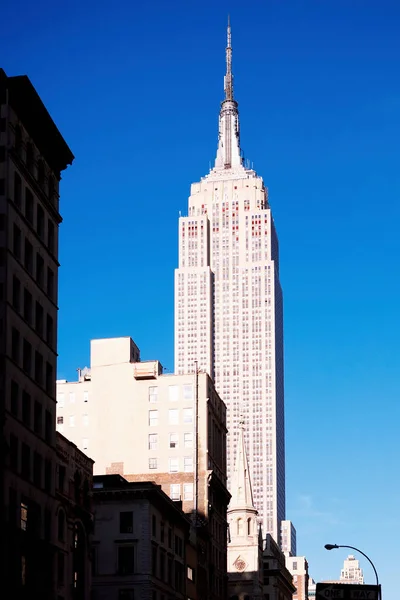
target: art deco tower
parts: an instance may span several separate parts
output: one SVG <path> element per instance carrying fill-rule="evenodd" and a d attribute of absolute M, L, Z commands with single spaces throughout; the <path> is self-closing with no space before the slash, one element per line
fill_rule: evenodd
<path fill-rule="evenodd" d="M 233 92 L 231 29 L 228 23 L 226 56 L 225 95 L 219 115 L 219 139 L 215 165 L 200 182 L 192 184 L 187 217 L 179 219 L 179 265 L 175 277 L 175 371 L 180 374 L 198 369 L 207 371 L 215 380 L 217 390 L 228 407 L 228 474 L 233 472 L 240 414 L 245 417 L 246 437 L 255 505 L 263 522 L 263 529 L 279 541 L 279 523 L 285 516 L 285 475 L 282 294 L 279 279 L 278 243 L 266 189 L 261 177 L 245 165 L 240 149 L 238 104 Z"/>

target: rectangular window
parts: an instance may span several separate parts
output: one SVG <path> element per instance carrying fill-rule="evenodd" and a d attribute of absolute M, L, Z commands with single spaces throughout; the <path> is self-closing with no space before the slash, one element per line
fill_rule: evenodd
<path fill-rule="evenodd" d="M 46 390 L 49 395 L 53 395 L 54 389 L 54 385 L 55 383 L 53 375 L 53 366 L 48 362 L 46 362 Z"/>
<path fill-rule="evenodd" d="M 30 479 L 31 475 L 31 466 L 30 462 L 31 460 L 31 456 L 30 449 L 28 445 L 24 443 L 22 443 L 21 460 L 21 473 L 22 477 L 28 480 Z"/>
<path fill-rule="evenodd" d="M 153 470 L 158 468 L 158 459 L 153 457 L 154 458 L 149 458 L 149 469 Z"/>
<path fill-rule="evenodd" d="M 150 410 L 149 413 L 149 425 L 152 426 L 157 426 L 158 424 L 158 411 L 156 410 Z"/>
<path fill-rule="evenodd" d="M 11 352 L 12 360 L 18 363 L 20 359 L 20 335 L 18 330 L 13 327 L 12 330 L 12 345 Z"/>
<path fill-rule="evenodd" d="M 14 224 L 13 231 L 13 252 L 16 258 L 19 260 L 21 259 L 21 246 L 22 240 L 21 235 L 21 231 L 16 224 Z"/>
<path fill-rule="evenodd" d="M 20 509 L 20 528 L 25 531 L 27 530 L 28 524 L 28 507 L 27 503 L 23 502 L 21 502 Z"/>
<path fill-rule="evenodd" d="M 54 272 L 48 266 L 47 273 L 47 294 L 50 298 L 54 300 Z"/>
<path fill-rule="evenodd" d="M 47 492 L 51 492 L 52 478 L 52 465 L 51 460 L 47 459 L 46 458 L 45 464 L 44 485 L 44 487 Z"/>
<path fill-rule="evenodd" d="M 12 297 L 12 303 L 15 310 L 19 312 L 20 311 L 20 307 L 21 285 L 19 280 L 14 274 L 13 278 Z"/>
<path fill-rule="evenodd" d="M 39 385 L 43 385 L 43 356 L 37 351 L 35 351 L 35 380 Z"/>
<path fill-rule="evenodd" d="M 34 201 L 32 192 L 27 188 L 25 190 L 25 215 L 27 220 L 32 224 L 33 224 L 33 217 Z"/>
<path fill-rule="evenodd" d="M 29 241 L 29 240 L 25 239 L 24 256 L 24 263 L 25 267 L 32 276 L 33 272 L 33 249 L 32 245 Z"/>
<path fill-rule="evenodd" d="M 63 408 L 64 406 L 64 393 L 59 393 L 57 396 L 57 402 L 59 406 L 59 408 Z"/>
<path fill-rule="evenodd" d="M 35 329 L 39 336 L 43 337 L 43 319 L 44 311 L 42 305 L 38 302 L 36 302 L 35 321 Z"/>
<path fill-rule="evenodd" d="M 193 446 L 193 433 L 191 432 L 185 432 L 184 435 L 184 447 L 187 448 L 192 448 Z"/>
<path fill-rule="evenodd" d="M 45 440 L 50 443 L 52 440 L 54 427 L 52 414 L 47 410 L 46 409 L 45 416 Z"/>
<path fill-rule="evenodd" d="M 186 400 L 193 400 L 193 385 L 191 384 L 185 384 L 183 387 L 183 399 Z"/>
<path fill-rule="evenodd" d="M 66 467 L 62 465 L 59 465 L 58 468 L 58 490 L 62 492 L 64 491 L 64 486 L 66 475 Z"/>
<path fill-rule="evenodd" d="M 156 433 L 150 433 L 148 437 L 148 446 L 149 450 L 153 450 L 157 449 L 158 441 L 158 434 Z"/>
<path fill-rule="evenodd" d="M 120 512 L 120 533 L 133 533 L 133 511 L 123 511 L 125 512 Z"/>
<path fill-rule="evenodd" d="M 124 546 L 118 546 L 118 575 L 129 575 L 134 573 L 134 546 Z"/>
<path fill-rule="evenodd" d="M 184 483 L 183 486 L 183 500 L 186 501 L 192 501 L 193 499 L 193 483 Z"/>
<path fill-rule="evenodd" d="M 179 386 L 177 385 L 172 385 L 168 387 L 168 395 L 169 401 L 178 401 L 179 399 Z"/>
<path fill-rule="evenodd" d="M 71 403 L 75 403 L 75 394 L 74 392 L 70 392 L 69 395 L 69 402 Z"/>
<path fill-rule="evenodd" d="M 30 324 L 32 324 L 32 316 L 33 312 L 32 309 L 33 305 L 33 301 L 31 293 L 25 288 L 24 291 L 24 319 Z"/>
<path fill-rule="evenodd" d="M 158 387 L 154 386 L 150 386 L 152 387 L 149 387 L 149 402 L 153 403 L 158 401 Z"/>
<path fill-rule="evenodd" d="M 34 453 L 33 466 L 33 480 L 34 484 L 38 487 L 41 487 L 42 483 L 42 458 L 40 454 L 35 451 Z"/>
<path fill-rule="evenodd" d="M 19 411 L 19 387 L 17 383 L 13 380 L 11 381 L 10 398 L 10 406 L 11 414 L 16 417 L 18 417 Z"/>
<path fill-rule="evenodd" d="M 172 500 L 179 500 L 181 499 L 180 488 L 180 484 L 171 484 L 170 487 L 170 496 Z"/>
<path fill-rule="evenodd" d="M 172 448 L 178 448 L 179 436 L 179 434 L 175 433 L 170 433 L 169 438 L 169 447 Z"/>
<path fill-rule="evenodd" d="M 84 391 L 83 394 L 83 400 L 84 402 L 88 402 L 89 398 L 89 393 L 88 391 Z"/>
<path fill-rule="evenodd" d="M 179 471 L 179 458 L 169 458 L 169 472 L 171 473 L 175 473 Z"/>
<path fill-rule="evenodd" d="M 75 425 L 75 417 L 74 415 L 70 415 L 69 418 L 69 425 L 70 427 L 74 427 Z"/>
<path fill-rule="evenodd" d="M 88 450 L 89 443 L 89 439 L 87 438 L 83 438 L 82 443 L 83 450 Z"/>
<path fill-rule="evenodd" d="M 89 424 L 89 415 L 87 414 L 83 414 L 82 417 L 82 421 L 84 426 L 88 426 Z"/>
<path fill-rule="evenodd" d="M 38 284 L 42 289 L 44 286 L 44 260 L 42 256 L 38 253 L 36 255 L 36 279 Z"/>
<path fill-rule="evenodd" d="M 47 314 L 46 321 L 46 341 L 49 346 L 52 347 L 54 343 L 54 334 L 53 323 L 53 319 L 51 315 Z"/>
<path fill-rule="evenodd" d="M 193 458 L 191 457 L 184 457 L 184 472 L 192 472 L 193 470 Z"/>
<path fill-rule="evenodd" d="M 43 209 L 40 204 L 37 204 L 37 232 L 40 238 L 44 239 L 44 213 Z"/>
<path fill-rule="evenodd" d="M 30 394 L 23 390 L 22 395 L 22 420 L 24 424 L 28 427 L 30 427 L 31 423 L 31 398 Z"/>
<path fill-rule="evenodd" d="M 15 435 L 11 434 L 10 433 L 9 451 L 10 463 L 10 467 L 16 471 L 18 470 L 18 452 L 19 448 L 18 443 L 18 439 Z"/>
<path fill-rule="evenodd" d="M 14 175 L 14 201 L 17 207 L 21 209 L 22 191 L 22 182 L 21 178 L 17 172 L 15 172 Z"/>
<path fill-rule="evenodd" d="M 64 417 L 62 416 L 58 416 L 57 419 L 57 425 L 63 424 L 64 421 Z"/>
<path fill-rule="evenodd" d="M 48 249 L 51 254 L 55 254 L 55 229 L 54 224 L 49 218 L 48 223 L 48 241 L 47 243 Z"/>
<path fill-rule="evenodd" d="M 42 435 L 42 405 L 36 400 L 34 404 L 34 430 L 38 435 Z"/>
<path fill-rule="evenodd" d="M 175 424 L 173 425 L 179 424 L 179 410 L 177 409 L 169 409 L 169 424 Z"/>
<path fill-rule="evenodd" d="M 191 408 L 184 408 L 183 411 L 183 422 L 186 423 L 192 423 L 193 419 L 193 409 Z"/>

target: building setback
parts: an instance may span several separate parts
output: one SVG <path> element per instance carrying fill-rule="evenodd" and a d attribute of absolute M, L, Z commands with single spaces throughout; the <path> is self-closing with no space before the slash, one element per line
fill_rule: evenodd
<path fill-rule="evenodd" d="M 55 423 L 56 403 L 58 255 L 58 228 L 61 221 L 59 210 L 59 184 L 62 172 L 73 160 L 73 156 L 27 76 L 8 77 L 0 68 L 0 442 L 4 452 L 0 452 L 0 561 L 2 588 L 13 590 L 14 598 L 56 598 L 56 556 L 57 552 L 55 478 L 57 460 Z"/>
<path fill-rule="evenodd" d="M 238 105 L 233 93 L 231 30 L 228 25 L 228 40 L 226 53 L 225 97 L 222 103 L 219 118 L 219 140 L 215 164 L 207 176 L 192 184 L 187 216 L 179 218 L 179 265 L 175 274 L 175 373 L 180 374 L 194 372 L 197 367 L 209 373 L 214 379 L 217 391 L 227 406 L 228 441 L 227 446 L 228 489 L 233 468 L 241 414 L 245 419 L 246 441 L 253 485 L 254 501 L 265 529 L 280 543 L 280 522 L 285 519 L 284 381 L 283 374 L 283 316 L 282 293 L 279 278 L 279 261 L 278 240 L 264 182 L 242 158 L 240 146 Z"/>

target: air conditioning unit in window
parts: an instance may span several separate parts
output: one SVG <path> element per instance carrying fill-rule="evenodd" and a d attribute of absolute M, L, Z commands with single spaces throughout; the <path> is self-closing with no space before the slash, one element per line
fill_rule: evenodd
<path fill-rule="evenodd" d="M 127 527 L 127 533 L 133 533 L 133 528 L 131 527 Z"/>

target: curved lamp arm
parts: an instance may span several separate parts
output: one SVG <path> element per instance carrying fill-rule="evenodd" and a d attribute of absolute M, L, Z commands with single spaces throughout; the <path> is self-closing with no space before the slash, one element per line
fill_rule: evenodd
<path fill-rule="evenodd" d="M 346 545 L 326 544 L 325 547 L 328 551 L 329 550 L 340 548 L 347 548 L 352 549 L 360 553 L 361 554 L 368 560 L 372 567 L 374 571 L 376 579 L 376 585 L 379 586 L 379 582 L 378 575 L 377 571 L 371 559 L 363 552 L 357 548 L 352 546 Z"/>

